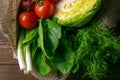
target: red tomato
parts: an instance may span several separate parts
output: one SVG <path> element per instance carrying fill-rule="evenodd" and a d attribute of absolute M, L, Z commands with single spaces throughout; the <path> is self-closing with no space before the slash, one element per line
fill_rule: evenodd
<path fill-rule="evenodd" d="M 37 23 L 38 23 L 38 19 L 37 15 L 33 12 L 21 12 L 19 16 L 18 17 L 19 24 L 20 24 L 22 28 L 27 29 L 31 29 L 35 27 L 36 27 Z"/>
<path fill-rule="evenodd" d="M 35 9 L 34 10 L 38 17 L 43 18 L 50 18 L 54 13 L 54 6 L 51 2 L 47 1 L 43 1 L 43 4 L 41 5 L 37 4 L 35 5 Z"/>
<path fill-rule="evenodd" d="M 36 2 L 32 0 L 21 0 L 20 7 L 22 10 L 27 11 L 28 10 L 33 11 L 34 9 L 34 5 L 35 7 Z"/>

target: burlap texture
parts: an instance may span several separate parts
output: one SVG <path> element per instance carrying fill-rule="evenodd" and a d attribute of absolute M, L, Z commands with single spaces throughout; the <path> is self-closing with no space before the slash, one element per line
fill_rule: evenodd
<path fill-rule="evenodd" d="M 16 20 L 18 7 L 20 2 L 20 0 L 0 0 L 0 30 L 4 33 L 7 38 L 11 43 L 12 49 L 14 50 L 12 50 L 15 56 L 13 57 L 16 57 L 15 52 L 16 54 L 16 48 L 17 50 L 16 46 L 17 48 L 16 44 L 17 34 L 17 25 Z"/>
<path fill-rule="evenodd" d="M 0 0 L 0 29 L 5 35 L 11 43 L 11 46 L 13 50 L 14 55 L 16 52 L 17 48 L 16 44 L 17 46 L 16 40 L 17 42 L 17 18 L 18 10 L 20 2 L 20 0 Z M 117 7 L 119 10 L 118 6 L 115 6 L 120 4 L 116 4 L 116 5 L 112 3 L 116 3 L 120 2 L 120 0 L 112 0 L 112 2 L 109 0 L 103 0 L 102 8 L 101 12 L 102 10 L 101 15 L 104 17 L 101 17 L 101 18 L 105 24 L 109 26 L 109 28 L 114 28 L 116 25 L 118 18 L 118 11 L 116 12 Z M 46 76 L 40 76 L 40 74 L 35 70 L 37 69 L 32 68 L 34 69 L 32 73 L 37 79 L 42 80 L 65 80 L 67 76 L 65 75 L 60 78 L 61 79 L 56 79 L 54 71 L 52 71 L 50 75 Z"/>

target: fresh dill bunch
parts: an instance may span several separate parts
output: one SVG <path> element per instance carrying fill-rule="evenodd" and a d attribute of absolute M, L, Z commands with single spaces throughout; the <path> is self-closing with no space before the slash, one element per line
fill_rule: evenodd
<path fill-rule="evenodd" d="M 116 63 L 115 62 L 119 59 L 120 55 L 120 36 L 115 36 L 115 35 L 102 21 L 98 20 L 94 20 L 92 24 L 88 27 L 83 28 L 85 29 L 80 29 L 77 31 L 76 32 L 76 36 L 72 37 L 74 36 L 71 37 L 72 43 L 72 44 L 76 47 L 72 49 L 75 49 L 74 51 L 76 51 L 76 54 L 75 63 L 79 63 L 79 66 L 80 68 L 82 64 L 83 69 L 86 69 L 86 71 L 83 77 L 83 78 L 88 77 L 93 79 L 91 80 L 99 80 L 104 77 L 105 77 L 105 75 L 107 71 L 109 66 L 108 61 Z M 76 49 L 75 48 L 78 48 Z"/>

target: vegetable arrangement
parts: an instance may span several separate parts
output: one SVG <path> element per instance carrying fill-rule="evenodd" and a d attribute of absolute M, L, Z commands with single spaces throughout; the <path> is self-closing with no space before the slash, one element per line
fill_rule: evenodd
<path fill-rule="evenodd" d="M 59 77 L 59 73 L 64 75 L 77 72 L 80 69 L 86 70 L 83 76 L 83 78 L 87 79 L 90 78 L 93 80 L 100 80 L 105 74 L 108 68 L 107 66 L 110 65 L 106 62 L 108 61 L 115 62 L 119 59 L 120 55 L 120 36 L 115 36 L 115 33 L 112 33 L 110 29 L 102 22 L 99 15 L 94 16 L 99 9 L 102 0 L 50 0 L 21 0 L 20 11 L 20 12 L 18 16 L 18 21 L 20 25 L 19 29 L 18 46 L 18 62 L 21 70 L 24 70 L 25 75 L 26 74 L 32 71 L 32 65 L 36 68 L 39 73 L 44 76 L 48 75 L 51 71 L 53 68 L 56 73 Z M 75 8 L 78 8 L 76 12 Z M 79 8 L 80 10 L 79 12 L 78 10 Z M 78 7 L 76 6 L 81 5 Z M 87 25 L 85 24 L 88 23 Z"/>

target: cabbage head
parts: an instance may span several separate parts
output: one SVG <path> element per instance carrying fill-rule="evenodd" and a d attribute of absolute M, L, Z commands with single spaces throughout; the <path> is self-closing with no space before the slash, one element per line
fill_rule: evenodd
<path fill-rule="evenodd" d="M 71 27 L 80 27 L 84 25 L 92 19 L 92 18 L 98 10 L 100 7 L 101 1 L 103 0 L 60 0 L 56 5 L 54 18 L 55 18 L 58 23 L 64 26 Z"/>

